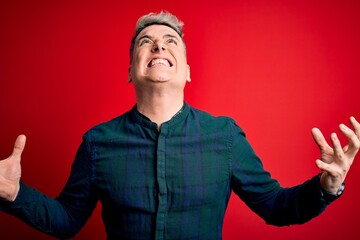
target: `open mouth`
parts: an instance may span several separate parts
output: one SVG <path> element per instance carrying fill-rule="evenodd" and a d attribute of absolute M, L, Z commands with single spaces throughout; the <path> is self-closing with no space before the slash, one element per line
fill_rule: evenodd
<path fill-rule="evenodd" d="M 148 63 L 147 67 L 149 67 L 149 68 L 154 66 L 157 65 L 163 65 L 168 67 L 172 67 L 173 66 L 172 62 L 167 59 L 163 58 L 155 58 L 153 59 Z"/>

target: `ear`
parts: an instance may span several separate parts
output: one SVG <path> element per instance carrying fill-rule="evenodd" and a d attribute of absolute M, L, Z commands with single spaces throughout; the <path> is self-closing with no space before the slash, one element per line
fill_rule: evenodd
<path fill-rule="evenodd" d="M 131 66 L 129 66 L 128 71 L 128 83 L 131 83 L 132 81 L 131 70 Z"/>
<path fill-rule="evenodd" d="M 187 80 L 186 78 L 187 82 L 191 82 L 190 71 L 190 67 L 191 66 L 187 65 Z"/>

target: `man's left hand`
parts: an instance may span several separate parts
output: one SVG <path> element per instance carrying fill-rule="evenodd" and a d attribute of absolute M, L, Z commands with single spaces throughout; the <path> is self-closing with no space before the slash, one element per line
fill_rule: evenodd
<path fill-rule="evenodd" d="M 352 127 L 353 125 L 354 131 L 350 128 L 343 124 L 340 124 L 339 127 L 340 131 L 346 136 L 349 142 L 346 146 L 342 147 L 336 133 L 332 133 L 331 136 L 332 147 L 330 147 L 320 130 L 316 128 L 312 128 L 312 134 L 314 139 L 316 143 L 320 149 L 321 154 L 321 158 L 316 161 L 316 166 L 320 169 L 322 173 L 320 178 L 320 182 L 322 189 L 330 193 L 336 194 L 341 185 L 345 180 L 347 174 L 360 147 L 360 124 L 356 121 L 354 117 L 351 117 L 350 120 Z"/>

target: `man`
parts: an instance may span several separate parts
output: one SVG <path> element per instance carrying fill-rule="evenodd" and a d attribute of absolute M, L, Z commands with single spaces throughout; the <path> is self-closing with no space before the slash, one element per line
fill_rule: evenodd
<path fill-rule="evenodd" d="M 181 23 L 174 15 L 164 12 L 158 14 L 149 14 L 139 19 L 130 50 L 131 60 L 128 80 L 133 83 L 136 91 L 136 105 L 128 112 L 108 122 L 90 129 L 84 136 L 75 159 L 69 179 L 63 190 L 56 199 L 49 198 L 21 182 L 20 157 L 25 145 L 25 136 L 21 135 L 16 140 L 13 153 L 8 159 L 0 161 L 0 194 L 2 210 L 19 218 L 37 229 L 60 238 L 70 238 L 80 230 L 90 216 L 99 200 L 102 204 L 102 214 L 108 239 L 221 239 L 223 219 L 231 191 L 235 192 L 248 206 L 268 223 L 280 226 L 303 223 L 320 214 L 326 206 L 339 197 L 344 189 L 344 180 L 360 146 L 360 125 L 354 118 L 350 118 L 354 131 L 341 123 L 340 130 L 349 139 L 349 144 L 342 148 L 335 133 L 331 137 L 333 148 L 329 147 L 319 129 L 312 129 L 313 136 L 321 151 L 321 158 L 315 162 L 322 173 L 306 182 L 292 188 L 284 189 L 264 170 L 260 161 L 245 138 L 245 134 L 232 119 L 225 117 L 215 117 L 189 106 L 184 100 L 183 92 L 186 82 L 190 80 L 190 68 L 187 63 Z"/>

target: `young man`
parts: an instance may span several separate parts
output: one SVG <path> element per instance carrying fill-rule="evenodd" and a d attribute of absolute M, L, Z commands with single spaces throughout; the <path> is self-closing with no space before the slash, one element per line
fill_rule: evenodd
<path fill-rule="evenodd" d="M 130 49 L 131 61 L 128 80 L 133 83 L 136 91 L 136 105 L 128 112 L 108 122 L 90 129 L 84 136 L 73 165 L 69 180 L 57 199 L 49 198 L 21 182 L 20 157 L 25 145 L 25 136 L 19 136 L 16 141 L 13 154 L 7 159 L 0 161 L 0 193 L 2 210 L 16 216 L 37 229 L 60 238 L 70 238 L 80 230 L 90 216 L 98 201 L 102 202 L 103 219 L 109 239 L 221 239 L 223 219 L 231 191 L 235 192 L 248 206 L 268 223 L 281 226 L 305 222 L 318 215 L 342 193 L 347 172 L 360 146 L 360 125 L 354 118 L 350 119 L 354 131 L 341 123 L 340 130 L 350 141 L 343 149 L 334 133 L 331 137 L 334 150 L 327 144 L 319 129 L 313 129 L 313 136 L 321 151 L 321 159 L 315 162 L 323 173 L 293 188 L 284 189 L 264 170 L 260 161 L 245 138 L 245 134 L 232 119 L 225 117 L 215 117 L 191 107 L 184 100 L 184 89 L 186 82 L 190 80 L 190 69 L 186 57 L 186 49 L 182 33 L 182 23 L 173 15 L 163 12 L 159 14 L 149 14 L 139 19 Z"/>

